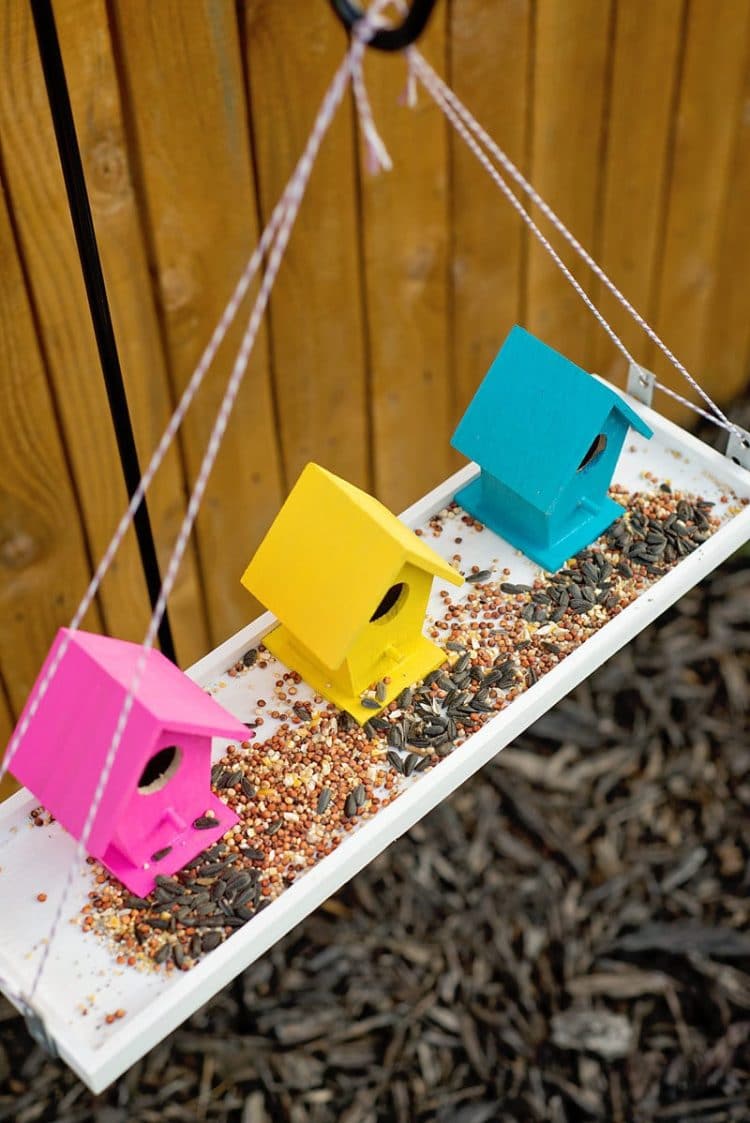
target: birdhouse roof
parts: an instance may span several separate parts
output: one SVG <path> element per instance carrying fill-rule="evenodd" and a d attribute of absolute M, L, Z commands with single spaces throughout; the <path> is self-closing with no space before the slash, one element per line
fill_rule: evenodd
<path fill-rule="evenodd" d="M 463 577 L 375 498 L 312 462 L 304 469 L 243 576 L 242 583 L 287 626 L 292 635 L 328 666 L 337 668 L 406 563 L 411 563 L 429 574 L 460 585 Z"/>
<path fill-rule="evenodd" d="M 635 411 L 613 390 L 517 325 L 512 329 L 461 420 L 450 442 L 459 452 L 478 463 L 481 468 L 540 509 L 547 510 L 576 471 L 594 439 L 601 432 L 612 410 L 644 437 L 651 437 L 651 431 Z"/>
<path fill-rule="evenodd" d="M 142 651 L 140 645 L 85 632 L 60 629 L 21 717 L 27 716 L 39 698 L 37 710 L 12 762 L 12 772 L 74 835 L 83 827 L 110 747 L 123 702 Z M 92 827 L 89 845 L 92 853 L 105 846 L 117 830 L 122 811 L 136 787 L 146 761 L 165 737 L 179 744 L 182 738 L 191 735 L 244 741 L 253 734 L 159 652 L 151 650 L 147 656 L 146 667 Z M 58 655 L 66 634 L 70 642 L 43 698 L 38 696 L 39 684 Z"/>
<path fill-rule="evenodd" d="M 247 739 L 247 728 L 161 653 L 152 649 L 148 654 L 145 669 L 136 694 L 137 703 L 165 730 L 188 734 Z M 110 637 L 80 631 L 69 633 L 71 641 L 66 660 L 72 652 L 89 657 L 77 660 L 79 690 L 88 697 L 101 688 L 103 680 L 110 680 L 124 697 L 130 686 L 142 650 L 141 645 Z"/>

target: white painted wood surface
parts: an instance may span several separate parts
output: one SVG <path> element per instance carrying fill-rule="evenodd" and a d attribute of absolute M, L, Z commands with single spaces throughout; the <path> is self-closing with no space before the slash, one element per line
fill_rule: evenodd
<path fill-rule="evenodd" d="M 750 506 L 730 514 L 727 506 L 717 506 L 726 521 L 710 539 L 429 772 L 410 776 L 397 800 L 357 826 L 333 853 L 319 862 L 254 919 L 187 973 L 151 974 L 116 966 L 107 947 L 70 922 L 85 902 L 91 883 L 90 866 L 80 868 L 34 1002 L 64 1059 L 94 1092 L 102 1090 L 448 795 L 655 618 L 750 538 Z M 23 789 L 0 808 L 0 984 L 11 999 L 28 988 L 75 845 L 58 826 L 32 828 L 27 815 L 37 802 Z M 615 479 L 630 489 L 652 487 L 641 476 L 646 469 L 682 490 L 716 500 L 729 492 L 750 499 L 750 474 L 644 406 L 632 403 L 655 431 L 651 443 L 631 436 L 620 459 Z M 273 617 L 266 613 L 194 665 L 188 673 L 241 719 L 251 718 L 257 697 L 273 698 L 274 669 L 226 679 L 223 673 L 274 624 Z M 489 531 L 469 532 L 462 526 L 462 566 L 509 568 L 513 582 L 533 578 L 537 568 Z M 424 526 L 477 471 L 470 464 L 406 511 L 402 517 L 412 527 Z M 451 533 L 434 540 L 427 532 L 425 539 L 448 558 L 456 549 Z M 128 1012 L 123 1019 L 106 1026 L 103 1018 L 120 1007 Z M 436 582 L 430 609 L 438 616 L 440 583 Z M 267 718 L 262 736 L 271 734 L 275 724 Z M 215 743 L 214 756 L 222 755 L 225 743 Z M 43 905 L 35 897 L 40 891 L 48 895 Z"/>

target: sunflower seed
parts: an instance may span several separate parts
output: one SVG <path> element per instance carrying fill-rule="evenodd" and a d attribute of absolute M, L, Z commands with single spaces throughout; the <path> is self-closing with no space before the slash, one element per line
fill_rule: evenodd
<path fill-rule="evenodd" d="M 235 898 L 233 902 L 233 906 L 237 914 L 240 915 L 240 910 L 254 900 L 257 895 L 259 889 L 254 885 L 250 885 L 240 892 Z"/>
<path fill-rule="evenodd" d="M 171 878 L 166 877 L 162 875 L 157 875 L 155 879 L 155 884 L 160 888 L 173 896 L 180 895 L 183 890 L 181 883 Z"/>
<path fill-rule="evenodd" d="M 166 919 L 159 916 L 148 918 L 148 922 L 151 928 L 167 931 L 171 929 L 172 923 L 171 919 Z"/>
<path fill-rule="evenodd" d="M 388 732 L 387 743 L 393 748 L 402 748 L 404 743 L 403 728 L 398 724 L 391 724 Z"/>
<path fill-rule="evenodd" d="M 401 774 L 403 774 L 403 764 L 401 756 L 395 751 L 391 749 L 387 753 L 387 760 L 395 770 Z"/>
<path fill-rule="evenodd" d="M 408 777 L 412 774 L 419 763 L 424 759 L 429 760 L 429 757 L 421 757 L 418 755 L 413 753 L 409 753 L 404 762 L 404 775 Z"/>
<path fill-rule="evenodd" d="M 201 938 L 203 951 L 208 952 L 218 947 L 222 940 L 221 934 L 217 932 L 207 932 Z"/>
<path fill-rule="evenodd" d="M 487 570 L 482 570 L 478 572 L 469 574 L 465 578 L 466 582 L 474 584 L 475 583 L 486 582 L 491 576 L 491 571 Z"/>
<path fill-rule="evenodd" d="M 172 852 L 172 846 L 166 846 L 155 852 L 151 855 L 151 861 L 158 862 L 162 860 Z"/>
<path fill-rule="evenodd" d="M 154 961 L 158 964 L 164 963 L 171 958 L 172 952 L 172 945 L 164 942 L 153 957 Z"/>
<path fill-rule="evenodd" d="M 276 834 L 280 830 L 283 825 L 283 819 L 280 818 L 275 820 L 268 826 L 266 831 L 267 835 L 272 836 Z"/>
<path fill-rule="evenodd" d="M 352 793 L 357 807 L 362 807 L 366 800 L 366 790 L 363 784 L 360 783 L 354 788 Z"/>
<path fill-rule="evenodd" d="M 226 889 L 226 881 L 220 879 L 215 882 L 210 891 L 210 897 L 212 901 L 216 902 L 223 896 Z"/>
<path fill-rule="evenodd" d="M 205 815 L 198 818 L 192 824 L 194 829 L 201 830 L 213 829 L 220 826 L 220 821 L 214 817 Z"/>
<path fill-rule="evenodd" d="M 149 902 L 145 899 L 132 895 L 128 895 L 124 902 L 125 907 L 129 909 L 140 909 L 149 907 Z"/>
<path fill-rule="evenodd" d="M 387 695 L 387 688 L 386 684 L 382 681 L 378 681 L 375 689 L 376 697 L 380 703 L 385 703 Z"/>
<path fill-rule="evenodd" d="M 345 814 L 348 818 L 353 818 L 357 813 L 357 803 L 353 793 L 351 791 L 346 798 L 344 810 Z"/>
<path fill-rule="evenodd" d="M 317 803 L 316 810 L 318 814 L 323 814 L 329 806 L 332 796 L 332 790 L 326 787 L 321 792 L 318 798 Z"/>
<path fill-rule="evenodd" d="M 244 775 L 243 776 L 240 786 L 242 792 L 246 798 L 251 799 L 256 796 L 256 788 Z"/>
<path fill-rule="evenodd" d="M 257 661 L 257 649 L 253 649 L 246 651 L 242 658 L 242 663 L 249 668 Z"/>

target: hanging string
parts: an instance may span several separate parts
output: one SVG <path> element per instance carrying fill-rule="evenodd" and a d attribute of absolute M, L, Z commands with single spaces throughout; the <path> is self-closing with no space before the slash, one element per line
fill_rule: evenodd
<path fill-rule="evenodd" d="M 421 58 L 416 51 L 412 51 L 415 56 L 414 66 L 415 72 L 433 98 L 480 161 L 524 222 L 555 262 L 562 273 L 629 363 L 637 364 L 626 346 L 596 306 L 527 211 L 519 199 L 491 162 L 486 154 L 464 124 L 458 113 L 444 96 L 440 87 L 432 79 L 431 73 L 424 71 L 421 65 Z"/>
<path fill-rule="evenodd" d="M 303 153 L 158 444 L 155 451 L 70 624 L 71 633 L 80 626 L 138 508 L 206 374 L 265 256 L 269 260 L 229 379 L 168 565 L 130 686 L 126 695 L 76 850 L 28 995 L 32 999 L 41 978 L 75 873 L 83 857 L 114 762 L 171 591 L 242 381 L 258 332 L 319 148 L 350 80 L 362 131 L 375 163 L 386 170 L 393 165 L 375 126 L 362 71 L 363 52 L 390 0 L 376 0 L 367 14 L 358 22 L 349 51 L 330 84 Z M 637 365 L 630 352 L 582 288 L 480 146 L 481 142 L 618 300 L 714 412 L 712 416 L 657 381 L 661 390 L 727 430 L 739 432 L 643 319 L 465 107 L 413 47 L 407 53 L 409 64 L 409 104 L 414 101 L 414 80 L 417 76 L 629 363 Z M 0 781 L 7 771 L 69 646 L 70 636 L 65 636 L 37 689 L 26 714 L 16 730 L 0 766 Z"/>
<path fill-rule="evenodd" d="M 107 547 L 69 624 L 69 631 L 73 632 L 80 627 L 138 509 L 216 355 L 258 269 L 280 225 L 288 200 L 288 187 L 276 207 L 195 369 L 177 406 Z M 0 764 L 0 782 L 9 769 L 13 758 L 24 738 L 70 645 L 71 636 L 66 633 L 57 649 L 54 657 L 37 686 L 28 708 L 15 730 Z"/>
<path fill-rule="evenodd" d="M 506 154 L 492 139 L 456 95 L 438 75 L 415 47 L 408 51 L 410 65 L 422 83 L 535 235 L 629 362 L 635 362 L 625 347 L 572 276 L 500 174 L 476 142 L 478 140 L 491 154 L 624 308 L 711 410 L 711 414 L 655 379 L 655 384 L 665 393 L 718 426 L 739 436 L 743 435 L 672 352 L 587 251 Z"/>
<path fill-rule="evenodd" d="M 14 756 L 22 742 L 66 654 L 72 638 L 69 633 L 79 629 L 159 468 L 223 341 L 232 324 L 253 280 L 277 233 L 289 204 L 295 175 L 307 153 L 307 148 L 275 208 L 220 318 L 156 447 L 74 614 L 52 660 L 38 684 L 23 717 L 17 726 L 0 763 L 0 783 L 9 770 Z M 377 156 L 381 167 L 389 169 L 392 163 L 375 126 L 362 75 L 362 59 L 366 43 L 380 24 L 379 12 L 387 5 L 387 0 L 382 0 L 357 24 L 355 40 L 341 69 L 349 67 L 363 134 Z M 319 146 L 320 140 L 311 134 L 307 146 L 314 142 Z"/>
<path fill-rule="evenodd" d="M 208 443 L 166 570 L 162 585 L 116 725 L 51 924 L 49 937 L 44 946 L 31 983 L 28 999 L 33 1000 L 47 961 L 56 932 L 62 920 L 66 901 L 76 872 L 85 856 L 88 842 L 158 631 L 158 627 L 177 576 L 180 564 L 247 367 L 262 319 L 321 144 L 350 80 L 360 66 L 368 35 L 374 33 L 375 26 L 369 22 L 365 30 L 354 39 L 347 55 L 335 75 L 324 97 L 307 143 L 284 193 L 285 204 L 270 246 L 266 268 Z M 374 10 L 382 9 L 389 0 L 381 0 Z"/>

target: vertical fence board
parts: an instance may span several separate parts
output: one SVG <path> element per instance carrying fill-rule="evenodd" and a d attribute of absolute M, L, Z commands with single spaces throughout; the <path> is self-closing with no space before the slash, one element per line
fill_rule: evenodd
<path fill-rule="evenodd" d="M 9 197 L 22 249 L 43 348 L 63 426 L 66 447 L 81 503 L 92 555 L 101 556 L 127 501 L 62 180 L 32 23 L 30 6 L 20 0 L 0 5 L 0 40 L 4 49 L 3 75 L 0 84 L 0 133 Z M 122 637 L 140 638 L 148 617 L 148 602 L 133 532 L 124 541 L 121 554 L 102 590 L 101 602 L 107 629 Z M 75 588 L 83 588 L 80 577 Z"/>
<path fill-rule="evenodd" d="M 141 464 L 145 466 L 171 414 L 171 397 L 141 227 L 125 146 L 123 122 L 104 0 L 58 0 L 56 7 L 57 24 L 70 90 L 125 383 Z M 169 607 L 172 629 L 180 661 L 188 665 L 206 651 L 208 639 L 193 545 L 188 548 Z M 184 484 L 178 449 L 172 445 L 147 496 L 162 573 L 185 509 Z"/>
<path fill-rule="evenodd" d="M 370 486 L 364 335 L 360 295 L 362 283 L 358 247 L 356 184 L 351 101 L 348 96 L 338 111 L 322 147 L 288 247 L 271 302 L 272 350 L 286 480 L 290 486 L 309 459 L 314 459 L 360 486 Z M 325 4 L 279 3 L 274 0 L 250 0 L 246 7 L 245 40 L 257 177 L 264 221 L 270 215 L 305 144 L 320 102 L 347 45 L 342 30 Z"/>
<path fill-rule="evenodd" d="M 586 248 L 592 251 L 597 227 L 597 203 L 601 180 L 602 120 L 605 105 L 611 5 L 601 0 L 540 0 L 537 7 L 534 52 L 534 88 L 531 178 L 536 188 Z M 527 298 L 527 320 L 530 330 L 575 361 L 588 366 L 595 330 L 600 330 L 593 317 L 542 247 L 529 235 Z M 585 289 L 590 285 L 589 270 L 576 263 L 571 270 Z M 561 254 L 568 265 L 574 260 L 566 250 Z M 556 236 L 552 244 L 560 245 Z"/>
<path fill-rule="evenodd" d="M 0 496 L 0 670 L 7 687 L 9 701 L 16 713 L 22 708 L 58 627 L 67 624 L 89 579 L 89 568 L 75 497 L 71 486 L 59 429 L 35 333 L 35 326 L 8 211 L 6 197 L 0 184 L 0 413 L 0 462 L 2 477 Z M 95 606 L 85 623 L 96 628 L 100 621 Z"/>
<path fill-rule="evenodd" d="M 415 110 L 399 104 L 407 79 L 403 60 L 371 51 L 366 58 L 365 72 L 375 118 L 394 163 L 394 171 L 373 176 L 363 169 L 362 184 L 366 286 L 371 362 L 371 404 L 374 434 L 375 483 L 379 497 L 392 508 L 401 508 L 438 482 L 449 466 L 451 394 L 448 346 L 448 264 L 447 133 L 443 114 L 422 91 Z M 431 63 L 443 72 L 446 47 L 446 9 L 438 4 L 421 46 Z"/>
<path fill-rule="evenodd" d="M 187 5 L 172 0 L 155 5 L 142 0 L 128 0 L 112 5 L 144 194 L 150 247 L 156 271 L 172 376 L 178 391 L 184 387 L 257 241 L 256 206 L 251 170 L 245 97 L 235 7 L 203 0 Z M 255 605 L 238 583 L 243 569 L 278 508 L 281 493 L 267 360 L 267 335 L 261 330 L 197 523 L 199 551 L 202 558 L 212 637 L 222 639 L 252 615 Z M 185 451 L 191 475 L 195 477 L 251 307 L 246 301 L 185 424 Z"/>
<path fill-rule="evenodd" d="M 520 219 L 460 136 L 450 129 L 452 272 L 452 348 L 455 388 L 454 421 L 458 420 L 480 382 L 506 334 L 518 319 L 522 261 L 523 231 Z M 517 0 L 501 5 L 488 5 L 482 0 L 452 0 L 450 28 L 450 82 L 454 90 L 513 161 L 523 168 L 526 153 L 527 79 L 531 0 Z"/>
<path fill-rule="evenodd" d="M 196 551 L 188 556 L 171 608 L 183 663 L 250 617 L 257 608 L 237 580 L 301 464 L 313 456 L 398 508 L 435 483 L 451 466 L 449 432 L 515 317 L 579 362 L 612 377 L 623 369 L 617 352 L 423 92 L 416 112 L 399 103 L 407 80 L 403 60 L 369 52 L 365 65 L 375 118 L 394 160 L 394 171 L 372 178 L 365 169 L 350 102 L 344 105 L 325 144 L 272 302 L 272 347 L 262 332 L 198 522 Z M 750 277 L 749 0 L 567 0 L 444 0 L 436 9 L 423 49 L 516 162 L 527 160 L 532 181 L 711 392 L 723 401 L 747 384 L 750 342 L 746 294 Z M 145 459 L 163 426 L 171 398 L 183 387 L 257 238 L 258 211 L 267 216 L 304 142 L 318 100 L 346 43 L 326 4 L 267 0 L 54 0 L 139 448 Z M 0 737 L 27 694 L 56 626 L 66 621 L 125 504 L 125 494 L 73 239 L 27 1 L 0 3 L 0 181 L 6 185 L 0 204 L 0 574 L 2 586 Z M 248 301 L 150 501 L 161 558 L 184 510 L 185 473 L 194 478 L 249 309 Z M 88 624 L 138 639 L 149 611 L 135 543 L 131 537 Z M 598 283 L 590 289 L 638 357 L 664 375 L 665 367 Z M 688 421 L 669 400 L 659 399 L 659 409 Z"/>
<path fill-rule="evenodd" d="M 618 0 L 611 100 L 608 118 L 607 153 L 600 239 L 599 262 L 642 316 L 648 313 L 662 218 L 661 207 L 668 170 L 668 150 L 675 85 L 677 81 L 684 0 L 663 0 L 657 7 L 649 0 Z M 645 362 L 649 340 L 629 315 L 601 284 L 594 289 L 598 306 L 639 362 Z M 622 382 L 626 362 L 603 331 L 597 330 L 593 350 L 593 369 L 611 379 Z"/>
<path fill-rule="evenodd" d="M 672 180 L 668 206 L 660 284 L 656 300 L 656 325 L 665 342 L 709 390 L 705 371 L 698 369 L 702 356 L 702 342 L 706 329 L 712 288 L 714 284 L 721 225 L 721 210 L 731 165 L 732 145 L 744 90 L 750 17 L 748 0 L 721 0 L 721 4 L 695 3 L 690 7 L 684 68 L 677 118 Z M 664 380 L 683 393 L 689 388 L 662 356 L 650 348 L 650 363 Z M 678 406 L 673 412 L 684 419 L 685 415 Z"/>
<path fill-rule="evenodd" d="M 14 720 L 3 682 L 0 679 L 0 746 L 4 747 L 8 744 L 13 728 Z M 6 774 L 0 785 L 0 802 L 9 797 L 17 789 L 18 785 L 10 774 Z"/>
<path fill-rule="evenodd" d="M 750 197 L 750 67 L 746 67 L 744 89 L 734 143 L 734 150 L 725 184 L 723 219 L 715 268 L 715 279 L 706 330 L 702 341 L 703 351 L 698 376 L 724 400 L 729 400 L 746 386 L 750 372 L 750 316 L 748 312 L 748 287 L 750 283 L 750 222 L 748 212 Z"/>

